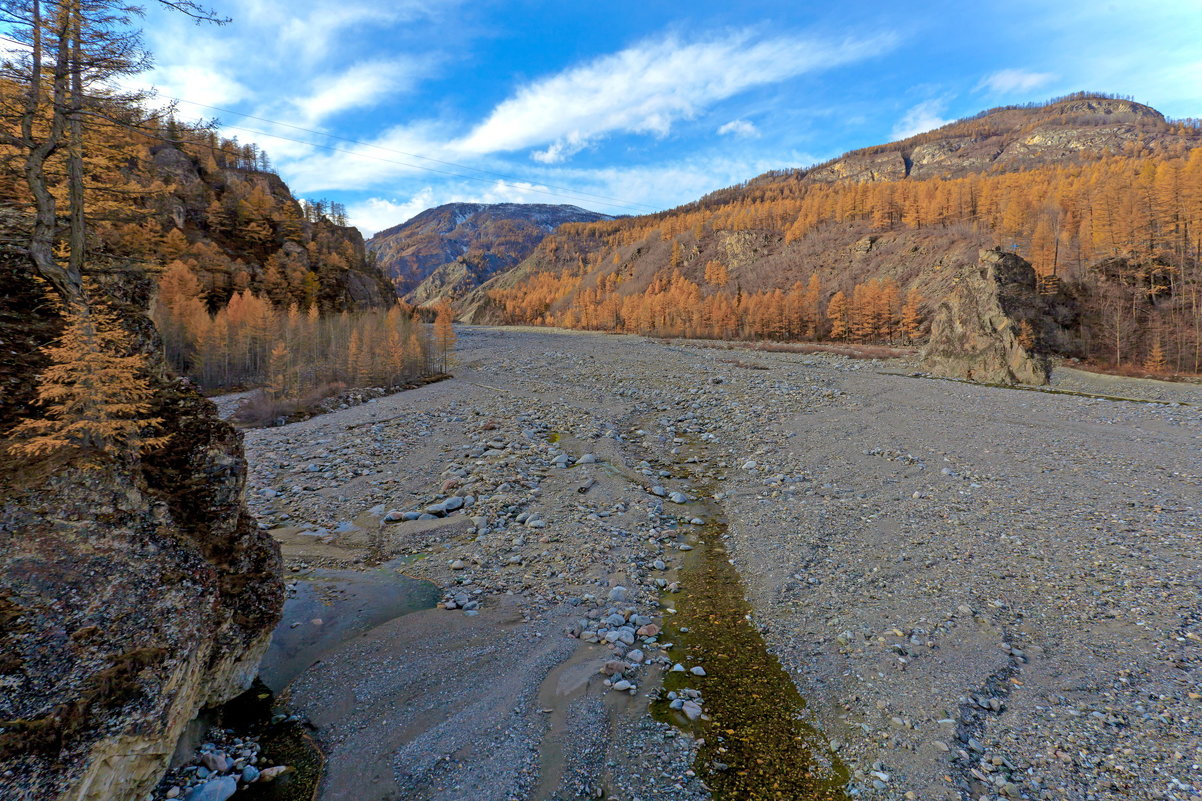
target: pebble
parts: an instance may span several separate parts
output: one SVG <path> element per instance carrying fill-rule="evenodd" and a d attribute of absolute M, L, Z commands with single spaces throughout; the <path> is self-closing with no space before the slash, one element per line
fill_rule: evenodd
<path fill-rule="evenodd" d="M 234 795 L 237 790 L 237 780 L 229 775 L 211 779 L 191 790 L 186 797 L 186 801 L 225 801 Z"/>
<path fill-rule="evenodd" d="M 289 766 L 280 765 L 267 768 L 261 771 L 258 782 L 271 782 L 290 769 Z"/>

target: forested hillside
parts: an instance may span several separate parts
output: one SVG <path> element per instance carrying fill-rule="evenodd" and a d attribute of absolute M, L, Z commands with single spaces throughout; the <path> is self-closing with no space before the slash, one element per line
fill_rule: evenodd
<path fill-rule="evenodd" d="M 1202 366 L 1202 128 L 1196 120 L 1170 122 L 1154 110 L 1127 100 L 1079 94 L 1042 105 L 997 109 L 894 144 L 857 151 L 812 169 L 774 172 L 660 214 L 562 227 L 517 268 L 492 280 L 462 303 L 465 319 L 724 338 L 825 338 L 871 342 L 917 341 L 932 309 L 951 289 L 959 266 L 975 261 L 979 248 L 999 246 L 1028 258 L 1039 275 L 1040 288 L 1071 335 L 1057 348 L 1101 363 L 1196 373 Z"/>
<path fill-rule="evenodd" d="M 458 298 L 494 275 L 520 263 L 554 229 L 565 222 L 588 222 L 613 218 L 570 205 L 503 203 L 498 204 L 452 203 L 427 210 L 408 221 L 375 234 L 368 242 L 368 248 L 376 257 L 380 266 L 393 280 L 398 295 L 414 303 L 423 304 L 442 298 Z"/>
<path fill-rule="evenodd" d="M 221 138 L 211 130 L 182 125 L 169 118 L 152 119 L 133 124 L 93 125 L 87 129 L 90 241 L 92 251 L 111 261 L 139 262 L 155 273 L 182 263 L 197 277 L 203 298 L 213 312 L 225 304 L 234 292 L 248 289 L 269 297 L 277 303 L 317 304 L 324 312 L 390 304 L 390 287 L 367 257 L 361 235 L 324 204 L 301 204 L 271 169 L 267 155 L 255 146 Z M 17 153 L 8 150 L 0 163 L 0 202 L 8 209 L 26 209 L 31 205 Z M 50 191 L 65 199 L 66 176 L 62 166 L 51 164 Z M 5 95 L 13 94 L 12 86 L 3 86 Z"/>

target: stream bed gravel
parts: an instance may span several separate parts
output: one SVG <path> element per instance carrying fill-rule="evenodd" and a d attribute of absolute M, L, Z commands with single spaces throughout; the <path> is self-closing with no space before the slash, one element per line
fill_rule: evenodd
<path fill-rule="evenodd" d="M 372 570 L 391 563 L 438 588 L 439 607 L 405 614 L 330 648 L 287 687 L 289 703 L 311 721 L 327 757 L 322 799 L 694 799 L 710 797 L 715 749 L 705 747 L 708 689 L 668 698 L 661 676 L 675 668 L 681 651 L 672 647 L 675 590 L 688 593 L 687 559 L 710 531 L 734 566 L 750 609 L 747 620 L 806 701 L 799 720 L 812 733 L 813 767 L 838 777 L 848 797 L 868 799 L 1188 799 L 1202 795 L 1202 555 L 1202 389 L 1177 384 L 1155 403 L 1007 389 L 911 376 L 912 364 L 834 356 L 713 349 L 630 337 L 532 329 L 463 328 L 454 378 L 290 425 L 246 432 L 252 512 L 281 541 L 294 585 L 323 570 Z M 702 673 L 694 687 L 721 687 L 720 674 Z M 1073 374 L 1072 391 L 1089 393 L 1089 374 Z M 721 515 L 725 528 L 715 535 L 707 517 Z"/>

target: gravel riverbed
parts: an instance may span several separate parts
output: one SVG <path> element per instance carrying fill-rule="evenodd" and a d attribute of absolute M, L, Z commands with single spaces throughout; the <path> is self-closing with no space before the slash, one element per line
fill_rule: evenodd
<path fill-rule="evenodd" d="M 1175 384 L 1168 403 L 1117 401 L 911 377 L 912 364 L 831 356 L 720 350 L 627 337 L 528 329 L 461 328 L 455 378 L 282 427 L 247 431 L 251 509 L 282 543 L 293 583 L 305 582 L 315 569 L 372 569 L 404 559 L 404 572 L 437 585 L 440 607 L 407 614 L 332 647 L 288 686 L 291 705 L 313 722 L 328 759 L 323 799 L 692 799 L 709 797 L 706 766 L 695 764 L 710 689 L 673 699 L 675 722 L 649 716 L 663 673 L 677 667 L 669 638 L 683 555 L 699 545 L 707 508 L 722 510 L 724 547 L 744 584 L 753 624 L 807 701 L 806 721 L 819 732 L 817 765 L 845 766 L 848 796 L 869 799 L 1186 799 L 1202 795 L 1202 555 L 1202 389 Z M 719 687 L 724 677 L 682 664 L 705 685 Z M 1072 391 L 1091 392 L 1089 374 L 1073 374 Z"/>

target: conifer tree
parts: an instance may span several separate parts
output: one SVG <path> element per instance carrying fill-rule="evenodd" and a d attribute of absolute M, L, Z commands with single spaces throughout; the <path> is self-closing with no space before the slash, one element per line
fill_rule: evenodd
<path fill-rule="evenodd" d="M 1167 360 L 1159 333 L 1154 339 L 1145 364 L 1145 368 L 1150 372 L 1159 374 L 1167 371 Z"/>
<path fill-rule="evenodd" d="M 907 294 L 907 298 L 902 310 L 901 324 L 902 332 L 911 343 L 922 337 L 923 318 L 922 313 L 922 299 L 916 288 L 912 288 Z"/>
<path fill-rule="evenodd" d="M 827 316 L 830 327 L 830 338 L 835 339 L 845 339 L 850 332 L 848 303 L 845 295 L 842 291 L 838 291 L 832 296 L 827 308 Z"/>
<path fill-rule="evenodd" d="M 39 377 L 37 400 L 45 416 L 23 420 L 13 430 L 12 452 L 29 457 L 41 457 L 68 449 L 81 453 L 81 464 L 96 465 L 99 453 L 112 458 L 136 458 L 143 449 L 163 444 L 164 439 L 152 435 L 162 421 L 149 416 L 153 390 L 145 373 L 147 356 L 134 352 L 131 338 L 112 313 L 87 301 L 68 306 L 63 332 L 55 345 L 45 349 L 51 363 Z"/>
<path fill-rule="evenodd" d="M 456 340 L 453 324 L 451 306 L 444 302 L 438 305 L 434 328 L 435 345 L 441 361 L 441 372 L 447 372 L 449 354 Z"/>

